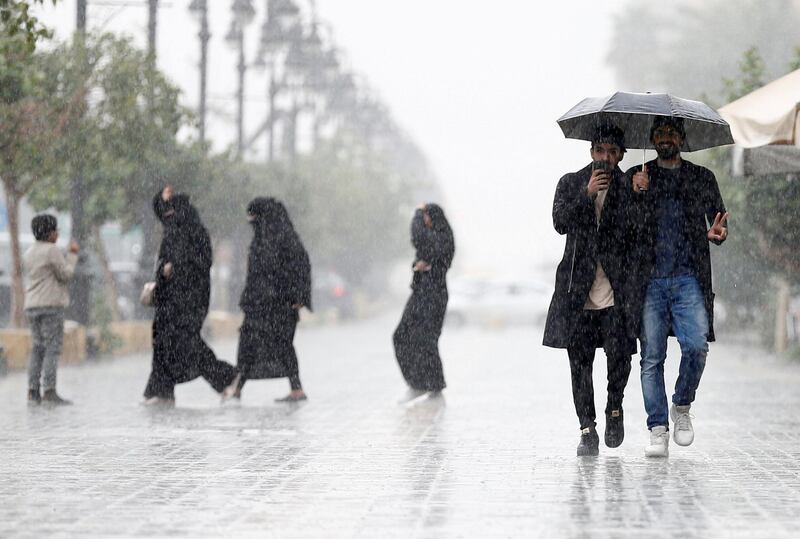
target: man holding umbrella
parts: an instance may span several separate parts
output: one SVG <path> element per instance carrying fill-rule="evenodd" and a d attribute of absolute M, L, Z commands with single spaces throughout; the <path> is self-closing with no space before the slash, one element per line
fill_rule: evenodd
<path fill-rule="evenodd" d="M 693 430 L 689 411 L 703 371 L 709 342 L 714 340 L 711 266 L 708 242 L 721 243 L 727 238 L 727 215 L 713 172 L 682 159 L 680 154 L 733 143 L 730 127 L 720 115 L 706 104 L 666 94 L 618 92 L 608 96 L 585 98 L 557 120 L 566 137 L 586 140 L 598 122 L 611 122 L 625 131 L 629 148 L 656 148 L 658 159 L 628 171 L 625 202 L 629 251 L 625 284 L 626 310 L 631 328 L 640 339 L 642 348 L 642 385 L 651 438 L 645 455 L 663 458 L 668 455 L 668 415 L 673 416 L 675 442 L 684 446 L 693 443 Z M 679 374 L 669 413 L 663 377 L 667 338 L 670 332 L 678 338 L 682 354 Z"/>
<path fill-rule="evenodd" d="M 623 204 L 628 194 L 628 188 L 618 164 L 626 151 L 622 129 L 609 124 L 599 124 L 592 135 L 590 152 L 593 162 L 577 172 L 565 175 L 558 183 L 553 206 L 553 221 L 556 232 L 567 235 L 565 252 L 557 271 L 555 290 L 548 313 L 543 342 L 545 346 L 567 349 L 570 364 L 573 399 L 582 434 L 577 450 L 577 456 L 593 456 L 599 454 L 599 437 L 596 431 L 592 370 L 596 348 L 603 347 L 607 357 L 608 375 L 608 390 L 605 427 L 605 444 L 610 447 L 617 447 L 622 443 L 624 435 L 622 401 L 631 367 L 631 356 L 636 351 L 634 334 L 629 333 L 624 313 L 624 286 L 626 253 L 630 250 L 625 243 Z"/>
<path fill-rule="evenodd" d="M 645 451 L 647 457 L 668 457 L 669 426 L 668 415 L 674 422 L 673 438 L 676 444 L 687 447 L 694 439 L 690 410 L 705 366 L 709 340 L 713 342 L 713 299 L 709 242 L 720 244 L 727 238 L 727 215 L 714 174 L 710 170 L 682 159 L 680 152 L 686 140 L 686 132 L 682 117 L 660 116 L 652 122 L 649 138 L 657 153 L 657 159 L 629 170 L 632 217 L 629 230 L 637 241 L 630 254 L 632 275 L 628 279 L 632 320 L 641 340 L 641 381 L 651 440 Z M 667 339 L 670 332 L 678 338 L 682 356 L 671 408 L 668 409 L 664 378 Z"/>

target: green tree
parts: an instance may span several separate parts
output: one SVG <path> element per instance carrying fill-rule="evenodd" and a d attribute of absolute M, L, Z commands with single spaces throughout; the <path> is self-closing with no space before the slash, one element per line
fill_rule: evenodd
<path fill-rule="evenodd" d="M 0 0 L 0 23 L 3 27 L 0 31 L 6 40 L 0 45 L 3 57 L 6 53 L 14 53 L 20 51 L 29 54 L 34 52 L 37 42 L 51 37 L 51 33 L 40 23 L 38 19 L 30 14 L 30 8 L 35 5 L 45 4 L 45 0 Z M 52 0 L 52 5 L 56 4 L 58 0 Z"/>
<path fill-rule="evenodd" d="M 730 102 L 750 93 L 764 85 L 765 72 L 766 70 L 764 61 L 759 53 L 757 48 L 751 47 L 745 51 L 739 65 L 739 77 L 732 79 L 724 79 L 724 84 L 726 91 L 726 100 Z"/>
<path fill-rule="evenodd" d="M 162 184 L 203 158 L 205 150 L 182 145 L 177 139 L 178 130 L 189 125 L 190 113 L 178 104 L 179 91 L 163 74 L 155 70 L 146 53 L 134 47 L 129 39 L 107 34 L 76 38 L 36 57 L 44 82 L 53 86 L 52 95 L 68 94 L 79 89 L 87 98 L 69 136 L 61 137 L 54 143 L 54 166 L 30 191 L 30 201 L 35 208 L 55 207 L 63 212 L 71 208 L 70 187 L 73 178 L 80 176 L 84 184 L 84 213 L 99 260 L 108 261 L 99 237 L 99 227 L 110 221 L 119 221 L 128 229 L 152 220 L 151 199 L 156 189 L 156 182 Z M 106 288 L 112 307 L 116 288 L 106 267 Z"/>
<path fill-rule="evenodd" d="M 19 240 L 19 205 L 22 198 L 31 188 L 51 171 L 55 165 L 54 148 L 59 138 L 71 129 L 75 118 L 79 116 L 84 97 L 82 91 L 54 93 L 56 81 L 49 81 L 34 58 L 36 43 L 50 35 L 28 11 L 32 2 L 0 1 L 0 179 L 3 185 L 8 216 L 12 259 L 12 324 L 19 326 L 24 322 L 22 306 L 24 298 Z"/>

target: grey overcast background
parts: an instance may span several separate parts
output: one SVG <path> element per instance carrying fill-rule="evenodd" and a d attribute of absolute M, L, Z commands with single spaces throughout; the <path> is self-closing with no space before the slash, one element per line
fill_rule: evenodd
<path fill-rule="evenodd" d="M 622 3 L 581 0 L 541 3 L 513 0 L 478 1 L 472 0 L 317 0 L 319 19 L 328 23 L 348 62 L 390 106 L 399 124 L 413 136 L 427 154 L 440 181 L 458 244 L 458 268 L 464 272 L 552 278 L 552 268 L 558 259 L 564 242 L 552 229 L 550 213 L 555 184 L 561 175 L 584 166 L 589 160 L 588 143 L 564 139 L 554 120 L 584 96 L 609 94 L 617 89 L 606 61 L 613 15 Z M 162 0 L 158 23 L 158 64 L 184 91 L 183 104 L 195 108 L 198 94 L 198 25 L 187 9 L 190 0 Z M 209 132 L 216 150 L 230 145 L 234 135 L 236 57 L 224 40 L 230 18 L 230 0 L 211 0 Z M 147 2 L 121 7 L 89 2 L 89 29 L 129 34 L 143 48 L 146 40 Z M 266 76 L 252 68 L 247 77 L 247 127 L 252 131 L 265 108 Z M 75 0 L 67 0 L 39 10 L 43 18 L 62 39 L 75 29 Z M 249 52 L 255 52 L 265 2 L 255 2 L 259 14 L 247 32 Z M 641 152 L 632 152 L 625 164 L 641 159 Z M 641 92 L 647 88 L 619 88 Z"/>

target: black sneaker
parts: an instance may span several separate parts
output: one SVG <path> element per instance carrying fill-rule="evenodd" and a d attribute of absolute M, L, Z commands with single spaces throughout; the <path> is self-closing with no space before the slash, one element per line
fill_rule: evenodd
<path fill-rule="evenodd" d="M 623 441 L 624 437 L 624 416 L 622 408 L 613 411 L 606 415 L 605 438 L 605 443 L 607 447 L 614 448 L 619 447 Z"/>
<path fill-rule="evenodd" d="M 29 405 L 37 405 L 41 403 L 41 397 L 39 389 L 29 389 L 27 399 Z"/>
<path fill-rule="evenodd" d="M 577 456 L 597 456 L 599 453 L 599 437 L 594 426 L 588 427 L 581 430 L 581 435 L 580 442 L 577 448 Z"/>
<path fill-rule="evenodd" d="M 293 396 L 290 392 L 290 394 L 284 397 L 274 399 L 274 402 L 281 403 L 290 403 L 303 401 L 307 400 L 307 395 L 304 393 L 298 396 Z"/>
<path fill-rule="evenodd" d="M 57 406 L 62 405 L 73 405 L 72 401 L 65 399 L 61 397 L 57 394 L 55 389 L 45 391 L 42 398 L 42 402 Z"/>

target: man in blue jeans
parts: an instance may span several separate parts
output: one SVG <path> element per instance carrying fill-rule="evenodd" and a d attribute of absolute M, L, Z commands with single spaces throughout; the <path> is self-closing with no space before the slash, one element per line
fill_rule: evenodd
<path fill-rule="evenodd" d="M 674 421 L 673 437 L 676 444 L 688 447 L 694 439 L 690 410 L 705 367 L 709 341 L 714 341 L 713 324 L 713 298 L 709 241 L 720 245 L 727 237 L 727 215 L 714 174 L 710 170 L 682 159 L 680 153 L 685 137 L 682 118 L 660 117 L 653 124 L 649 136 L 657 152 L 657 159 L 628 171 L 631 182 L 631 220 L 629 229 L 636 246 L 630 254 L 634 276 L 629 280 L 632 320 L 641 324 L 636 329 L 641 341 L 641 381 L 651 440 L 645 451 L 647 457 L 668 457 L 669 417 Z M 668 338 L 671 334 L 677 337 L 681 350 L 681 362 L 670 409 L 665 389 L 664 372 Z"/>

